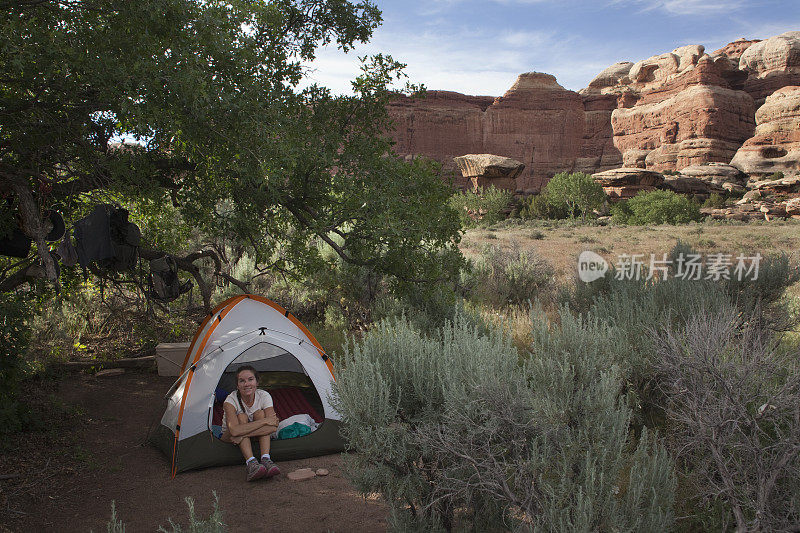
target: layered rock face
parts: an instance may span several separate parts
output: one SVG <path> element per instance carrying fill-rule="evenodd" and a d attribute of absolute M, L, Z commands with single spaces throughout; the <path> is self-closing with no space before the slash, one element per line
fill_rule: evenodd
<path fill-rule="evenodd" d="M 490 153 L 518 160 L 526 166 L 516 181 L 518 193 L 538 192 L 553 175 L 564 170 L 591 173 L 625 167 L 667 172 L 710 163 L 733 164 L 744 172 L 771 173 L 777 171 L 798 172 L 798 136 L 795 89 L 781 89 L 790 86 L 800 86 L 800 32 L 789 32 L 762 41 L 739 39 L 708 55 L 702 45 L 689 45 L 636 62 L 619 62 L 605 69 L 578 93 L 563 89 L 550 74 L 523 73 L 508 92 L 500 98 L 467 96 L 447 91 L 429 91 L 426 99 L 398 98 L 388 109 L 396 124 L 392 136 L 401 155 L 424 155 L 442 162 L 446 170 L 456 171 L 452 158 L 466 154 Z M 741 186 L 740 180 L 713 181 L 712 191 L 727 183 L 729 188 Z"/>
<path fill-rule="evenodd" d="M 483 152 L 483 119 L 485 110 L 494 102 L 495 98 L 486 96 L 470 96 L 448 91 L 428 91 L 424 98 L 399 97 L 390 105 L 389 111 L 394 123 L 394 130 L 391 136 L 396 143 L 395 151 L 400 154 L 424 155 L 443 163 L 445 171 L 456 171 L 453 157 L 471 153 Z"/>
<path fill-rule="evenodd" d="M 618 95 L 618 108 L 612 112 L 611 120 L 614 146 L 622 153 L 623 163 L 627 166 L 661 170 L 676 170 L 690 165 L 709 162 L 729 162 L 742 142 L 750 136 L 754 126 L 752 117 L 754 110 L 752 98 L 744 92 L 732 89 L 730 80 L 734 79 L 735 64 L 726 56 L 713 57 L 705 53 L 701 45 L 694 45 L 678 48 L 669 53 L 651 57 L 631 65 L 628 73 L 624 74 L 625 64 L 617 64 L 602 72 L 582 93 L 585 97 L 594 93 Z"/>
<path fill-rule="evenodd" d="M 730 163 L 753 177 L 765 177 L 779 171 L 789 175 L 800 174 L 800 86 L 788 86 L 777 90 L 766 98 L 764 105 L 759 108 L 755 115 L 757 125 L 754 136 L 746 141 L 736 153 Z"/>
<path fill-rule="evenodd" d="M 752 96 L 758 105 L 763 104 L 764 99 L 779 88 L 790 85 L 800 85 L 800 32 L 792 31 L 755 43 L 748 47 L 740 55 L 738 69 L 748 74 L 743 89 Z"/>
<path fill-rule="evenodd" d="M 441 161 L 447 169 L 453 169 L 452 158 L 466 154 L 491 153 L 519 160 L 526 166 L 516 181 L 518 192 L 537 192 L 550 177 L 560 171 L 573 169 L 583 142 L 585 115 L 583 103 L 579 95 L 560 86 L 551 74 L 527 73 L 521 75 L 505 95 L 495 99 L 488 97 L 471 97 L 449 92 L 429 91 L 425 99 L 402 98 L 389 105 L 389 112 L 396 125 L 392 137 L 396 142 L 395 150 L 401 154 L 419 154 Z"/>

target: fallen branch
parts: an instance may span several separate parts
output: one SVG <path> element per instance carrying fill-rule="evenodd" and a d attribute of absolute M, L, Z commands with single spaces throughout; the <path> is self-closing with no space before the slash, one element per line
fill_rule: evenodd
<path fill-rule="evenodd" d="M 116 368 L 150 368 L 155 364 L 156 360 L 155 356 L 146 356 L 142 357 L 135 357 L 104 361 L 99 360 L 95 361 L 72 361 L 60 363 L 56 365 L 66 370 L 75 369 L 84 369 L 96 367 L 101 367 L 105 369 Z"/>

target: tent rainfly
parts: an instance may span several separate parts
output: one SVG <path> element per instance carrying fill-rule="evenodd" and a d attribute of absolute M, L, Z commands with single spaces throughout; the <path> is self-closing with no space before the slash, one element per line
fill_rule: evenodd
<path fill-rule="evenodd" d="M 235 373 L 239 366 L 246 364 L 254 366 L 260 374 L 260 386 L 272 393 L 276 411 L 281 419 L 296 414 L 307 413 L 320 423 L 317 429 L 307 435 L 293 439 L 275 440 L 271 443 L 271 455 L 276 461 L 296 459 L 340 452 L 345 446 L 339 434 L 341 415 L 328 403 L 334 376 L 330 359 L 310 332 L 284 308 L 265 298 L 254 295 L 241 295 L 223 302 L 203 322 L 194 337 L 182 366 L 181 375 L 167 394 L 168 404 L 160 423 L 150 439 L 172 461 L 172 473 L 213 466 L 242 463 L 239 448 L 214 437 L 211 430 L 221 417 L 221 403 L 226 395 L 235 389 Z"/>

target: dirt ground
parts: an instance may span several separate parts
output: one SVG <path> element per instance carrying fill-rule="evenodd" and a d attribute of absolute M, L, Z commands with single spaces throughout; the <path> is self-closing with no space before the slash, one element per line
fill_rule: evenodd
<path fill-rule="evenodd" d="M 153 373 L 128 370 L 120 376 L 98 377 L 82 374 L 71 374 L 60 380 L 51 394 L 62 405 L 60 417 L 44 426 L 19 435 L 19 442 L 4 444 L 0 458 L 0 531 L 105 531 L 111 512 L 111 501 L 115 501 L 117 515 L 129 532 L 156 531 L 160 525 L 167 526 L 169 518 L 185 526 L 189 520 L 185 497 L 193 497 L 199 516 L 210 515 L 215 490 L 229 531 L 261 530 L 272 531 L 385 531 L 387 508 L 381 501 L 361 497 L 343 477 L 341 456 L 336 455 L 279 463 L 283 474 L 275 479 L 246 483 L 244 466 L 221 467 L 183 473 L 170 480 L 170 465 L 161 452 L 145 443 L 149 427 L 158 422 L 165 406 L 163 395 L 174 380 Z M 300 482 L 290 481 L 284 474 L 303 467 L 329 469 L 330 475 Z"/>

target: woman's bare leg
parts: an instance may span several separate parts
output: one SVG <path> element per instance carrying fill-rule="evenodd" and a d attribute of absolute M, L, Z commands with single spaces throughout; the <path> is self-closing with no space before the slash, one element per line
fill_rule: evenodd
<path fill-rule="evenodd" d="M 235 442 L 239 447 L 243 455 L 245 460 L 246 460 L 253 456 L 252 445 L 249 436 L 245 435 L 240 437 L 241 440 L 239 442 Z M 247 415 L 243 413 L 240 413 L 236 415 L 238 419 L 241 424 L 245 424 L 249 421 Z"/>
<path fill-rule="evenodd" d="M 274 426 L 264 426 L 257 436 L 259 444 L 260 451 L 262 455 L 270 453 L 270 436 L 277 428 Z M 260 409 L 253 414 L 253 421 L 263 419 L 267 416 L 264 410 Z"/>

